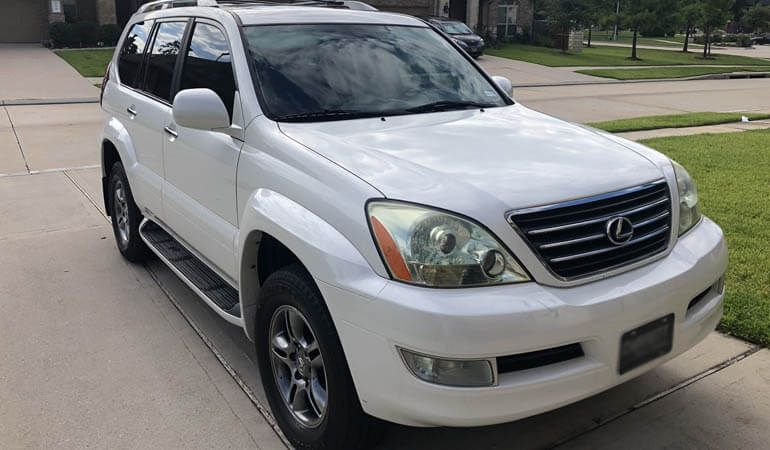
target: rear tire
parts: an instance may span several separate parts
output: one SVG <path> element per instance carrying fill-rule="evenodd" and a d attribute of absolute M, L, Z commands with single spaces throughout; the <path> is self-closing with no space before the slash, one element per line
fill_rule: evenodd
<path fill-rule="evenodd" d="M 368 448 L 376 444 L 382 434 L 385 423 L 363 413 L 337 333 L 321 295 L 312 278 L 302 266 L 296 263 L 278 270 L 270 275 L 262 287 L 256 325 L 256 345 L 260 374 L 271 409 L 280 428 L 291 443 L 298 449 L 359 449 Z"/>
<path fill-rule="evenodd" d="M 111 168 L 108 185 L 107 195 L 113 230 L 118 248 L 122 255 L 128 260 L 135 263 L 139 263 L 147 260 L 151 253 L 139 235 L 139 226 L 144 218 L 134 201 L 128 180 L 121 162 L 115 162 Z"/>

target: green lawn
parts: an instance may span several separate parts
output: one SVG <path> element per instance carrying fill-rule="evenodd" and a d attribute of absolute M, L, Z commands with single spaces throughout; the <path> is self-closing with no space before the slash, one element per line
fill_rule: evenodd
<path fill-rule="evenodd" d="M 114 47 L 107 49 L 73 50 L 56 50 L 55 53 L 66 61 L 71 65 L 82 75 L 86 77 L 100 77 L 104 75 L 108 64 L 111 59 L 114 52 Z"/>
<path fill-rule="evenodd" d="M 715 55 L 714 59 L 705 60 L 696 58 L 700 53 L 683 53 L 678 51 L 654 49 L 637 49 L 637 55 L 642 60 L 632 60 L 628 59 L 631 53 L 631 48 L 601 46 L 584 48 L 582 53 L 576 54 L 571 53 L 563 54 L 559 49 L 520 44 L 505 44 L 497 49 L 491 48 L 485 51 L 490 55 L 525 61 L 553 67 L 566 66 L 639 66 L 662 65 L 734 65 L 738 66 L 769 65 L 767 60 L 742 56 L 724 55 Z"/>
<path fill-rule="evenodd" d="M 757 120 L 770 118 L 770 114 L 764 113 L 739 113 L 698 112 L 693 113 L 669 115 L 649 116 L 627 119 L 588 123 L 587 125 L 614 133 L 632 131 L 648 130 L 664 128 L 677 128 L 710 125 L 734 122 L 739 122 L 745 116 L 752 120 Z"/>
<path fill-rule="evenodd" d="M 713 74 L 719 74 L 735 72 L 770 72 L 770 66 L 717 67 L 712 67 L 705 66 L 701 67 L 678 67 L 656 68 L 620 69 L 600 69 L 578 70 L 578 73 L 595 76 L 620 80 L 676 78 L 692 77 Z"/>
<path fill-rule="evenodd" d="M 747 131 L 749 132 L 659 138 L 643 141 L 645 145 L 655 148 L 676 160 L 687 168 L 696 181 L 703 213 L 720 225 L 726 234 L 730 259 L 726 281 L 725 315 L 720 325 L 720 330 L 765 346 L 770 346 L 770 225 L 770 196 L 767 191 L 770 184 L 770 130 Z"/>

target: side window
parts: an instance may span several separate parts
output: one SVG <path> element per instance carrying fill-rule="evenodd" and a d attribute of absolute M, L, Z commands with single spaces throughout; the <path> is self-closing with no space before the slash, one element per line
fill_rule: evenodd
<path fill-rule="evenodd" d="M 221 30 L 212 25 L 204 23 L 196 23 L 185 60 L 181 76 L 180 90 L 195 88 L 208 88 L 219 94 L 232 119 L 235 90 L 235 84 L 231 60 L 231 55 L 226 38 Z"/>
<path fill-rule="evenodd" d="M 158 25 L 154 40 L 147 59 L 146 76 L 144 90 L 157 97 L 170 102 L 172 83 L 175 66 L 182 43 L 183 37 L 187 22 L 163 22 Z"/>
<path fill-rule="evenodd" d="M 134 24 L 127 35 L 120 52 L 118 64 L 118 71 L 121 82 L 125 85 L 136 88 L 140 85 L 140 75 L 141 66 L 145 49 L 152 26 L 152 21 L 147 21 Z"/>

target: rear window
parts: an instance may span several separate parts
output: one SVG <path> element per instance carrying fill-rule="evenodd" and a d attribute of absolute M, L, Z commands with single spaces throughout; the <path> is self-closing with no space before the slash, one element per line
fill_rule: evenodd
<path fill-rule="evenodd" d="M 140 74 L 143 56 L 152 26 L 152 21 L 146 21 L 134 24 L 127 35 L 120 53 L 118 65 L 118 71 L 120 79 L 123 84 L 136 88 L 140 87 Z"/>
<path fill-rule="evenodd" d="M 149 53 L 147 59 L 146 78 L 144 90 L 156 97 L 170 102 L 173 76 L 187 22 L 163 22 L 158 25 L 151 51 Z"/>

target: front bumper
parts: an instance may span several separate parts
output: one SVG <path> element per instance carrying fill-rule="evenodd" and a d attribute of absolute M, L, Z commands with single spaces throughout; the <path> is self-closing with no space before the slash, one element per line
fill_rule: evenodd
<path fill-rule="evenodd" d="M 569 288 L 555 288 L 532 283 L 504 286 L 461 289 L 429 289 L 390 281 L 385 284 L 358 282 L 353 286 L 343 288 L 318 282 L 336 325 L 363 408 L 369 414 L 393 422 L 416 426 L 477 426 L 511 421 L 556 408 L 592 395 L 635 377 L 691 348 L 715 328 L 722 314 L 723 293 L 713 288 L 693 307 L 687 309 L 694 297 L 716 283 L 727 268 L 727 250 L 721 229 L 706 217 L 695 228 L 679 239 L 671 253 L 664 258 L 629 272 L 599 281 Z M 401 360 L 396 347 L 444 358 L 490 358 L 545 349 L 580 342 L 585 356 L 532 369 L 499 374 L 497 386 L 478 388 L 458 388 L 425 383 L 412 375 Z M 675 315 L 673 350 L 666 355 L 619 376 L 617 369 L 622 333 L 671 313 Z M 361 286 L 380 286 L 369 292 Z"/>

